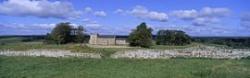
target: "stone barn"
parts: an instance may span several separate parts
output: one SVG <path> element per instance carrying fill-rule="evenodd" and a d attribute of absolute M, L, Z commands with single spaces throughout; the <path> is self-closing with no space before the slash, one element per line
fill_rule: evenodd
<path fill-rule="evenodd" d="M 125 37 L 113 35 L 103 35 L 95 34 L 91 34 L 90 37 L 89 44 L 98 45 L 128 45 L 127 38 Z"/>

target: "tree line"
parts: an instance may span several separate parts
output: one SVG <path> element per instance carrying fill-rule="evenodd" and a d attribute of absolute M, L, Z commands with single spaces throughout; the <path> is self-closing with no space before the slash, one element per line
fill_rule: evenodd
<path fill-rule="evenodd" d="M 191 37 L 186 34 L 185 32 L 178 30 L 159 30 L 157 33 L 155 42 L 157 46 L 158 45 L 183 45 L 190 44 L 191 42 Z M 154 44 L 153 41 L 152 37 L 152 33 L 153 29 L 149 28 L 146 24 L 147 23 L 142 23 L 135 28 L 137 29 L 132 30 L 132 31 L 129 36 L 128 39 L 130 46 L 138 46 L 146 48 L 148 48 Z"/>
<path fill-rule="evenodd" d="M 70 22 L 64 22 L 66 23 L 62 23 L 56 24 L 55 28 L 50 32 L 52 33 L 48 33 L 45 39 L 45 43 L 54 44 L 64 44 L 72 42 L 75 43 L 83 43 L 86 38 L 85 37 L 85 30 L 83 26 L 79 26 L 76 28 L 69 23 Z"/>
<path fill-rule="evenodd" d="M 154 44 L 159 45 L 184 45 L 189 44 L 191 43 L 191 39 L 185 32 L 177 30 L 159 30 L 156 36 L 156 40 L 154 41 L 152 37 L 152 33 L 153 29 L 147 26 L 147 24 L 143 22 L 134 29 L 132 31 L 129 35 L 127 41 L 128 41 L 130 46 L 137 46 L 141 47 L 148 48 L 154 45 Z M 45 43 L 64 44 L 72 42 L 77 43 L 82 43 L 86 40 L 85 35 L 86 35 L 85 33 L 86 31 L 83 26 L 79 26 L 76 28 L 75 28 L 68 22 L 64 22 L 66 23 L 62 23 L 56 24 L 55 28 L 48 34 L 47 35 L 45 42 Z"/>
<path fill-rule="evenodd" d="M 207 44 L 212 44 L 223 45 L 233 48 L 250 48 L 250 37 L 194 37 L 192 38 L 194 42 L 197 42 Z"/>

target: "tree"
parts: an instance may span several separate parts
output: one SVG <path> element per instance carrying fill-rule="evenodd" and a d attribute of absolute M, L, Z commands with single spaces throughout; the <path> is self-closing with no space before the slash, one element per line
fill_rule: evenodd
<path fill-rule="evenodd" d="M 52 34 L 47 33 L 45 38 L 44 43 L 49 44 L 51 44 L 55 43 L 52 38 L 51 35 Z"/>
<path fill-rule="evenodd" d="M 156 43 L 158 45 L 181 45 L 190 44 L 191 42 L 191 38 L 186 34 L 184 33 L 186 32 L 175 30 L 159 30 L 157 34 Z"/>
<path fill-rule="evenodd" d="M 137 28 L 130 33 L 128 40 L 130 44 L 130 46 L 138 46 L 148 48 L 152 45 L 152 29 L 147 27 L 146 23 L 141 23 L 141 24 L 137 26 Z"/>
<path fill-rule="evenodd" d="M 76 42 L 83 44 L 81 43 L 83 43 L 85 39 L 84 34 L 85 28 L 84 30 L 83 26 L 78 26 L 78 28 L 76 30 Z"/>
<path fill-rule="evenodd" d="M 64 44 L 70 42 L 71 32 L 72 27 L 69 22 L 65 22 L 67 23 L 61 23 L 57 24 L 55 28 L 52 30 L 51 35 L 52 39 L 58 44 Z"/>

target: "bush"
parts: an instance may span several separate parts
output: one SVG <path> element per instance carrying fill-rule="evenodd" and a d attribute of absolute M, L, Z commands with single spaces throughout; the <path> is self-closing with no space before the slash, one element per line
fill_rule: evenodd
<path fill-rule="evenodd" d="M 130 44 L 130 46 L 138 46 L 146 48 L 150 48 L 148 47 L 152 46 L 152 29 L 147 27 L 146 23 L 142 23 L 138 26 L 137 27 L 137 28 L 130 33 L 128 40 Z"/>
<path fill-rule="evenodd" d="M 190 44 L 191 42 L 191 38 L 186 34 L 184 33 L 186 32 L 174 30 L 159 30 L 157 34 L 156 43 L 158 45 L 181 45 Z"/>
<path fill-rule="evenodd" d="M 58 23 L 54 29 L 53 29 L 50 36 L 51 36 L 52 40 L 56 42 L 58 44 L 64 44 L 70 42 L 70 38 L 72 26 L 71 27 L 70 23 L 59 23 L 59 25 Z"/>

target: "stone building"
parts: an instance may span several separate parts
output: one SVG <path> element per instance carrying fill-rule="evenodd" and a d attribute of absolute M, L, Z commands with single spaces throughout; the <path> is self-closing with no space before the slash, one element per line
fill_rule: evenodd
<path fill-rule="evenodd" d="M 89 44 L 98 45 L 126 45 L 129 43 L 125 40 L 128 38 L 119 36 L 111 35 L 103 35 L 95 34 L 91 34 L 90 37 Z"/>

